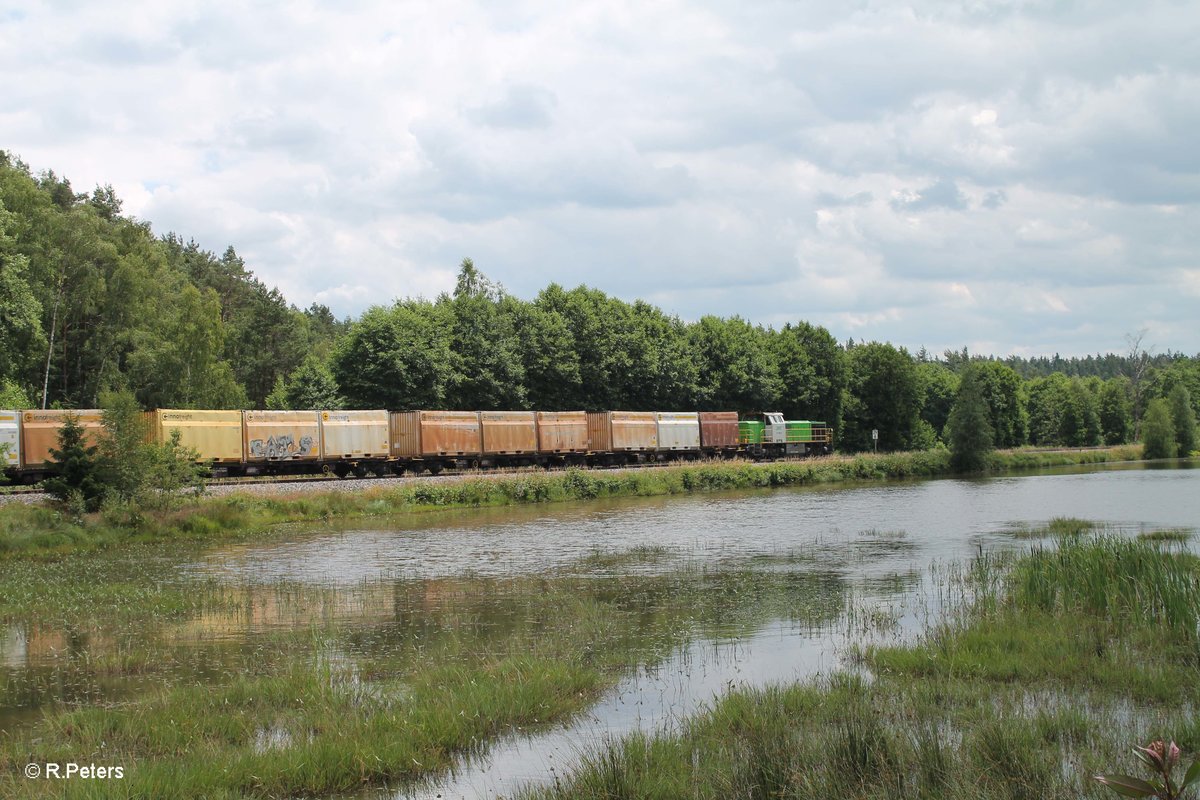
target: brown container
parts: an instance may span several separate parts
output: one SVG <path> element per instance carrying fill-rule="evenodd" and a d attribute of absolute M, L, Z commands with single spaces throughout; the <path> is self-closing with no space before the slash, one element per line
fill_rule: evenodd
<path fill-rule="evenodd" d="M 392 457 L 403 458 L 412 458 L 421 456 L 420 411 L 407 411 L 405 412 L 392 412 L 389 418 L 390 438 L 390 453 Z"/>
<path fill-rule="evenodd" d="M 318 460 L 320 456 L 320 429 L 318 411 L 243 411 L 243 440 L 246 463 L 272 461 L 305 460 Z"/>
<path fill-rule="evenodd" d="M 609 412 L 588 412 L 589 450 L 596 452 L 644 451 L 657 449 L 657 420 L 654 412 L 611 411 Z"/>
<path fill-rule="evenodd" d="M 21 453 L 25 467 L 40 467 L 54 461 L 49 450 L 59 448 L 58 431 L 68 415 L 74 415 L 85 431 L 84 440 L 86 446 L 97 445 L 104 434 L 102 415 L 102 411 L 98 409 L 86 409 L 82 410 L 24 410 L 21 415 Z"/>
<path fill-rule="evenodd" d="M 484 411 L 479 414 L 482 433 L 482 448 L 484 454 L 493 455 L 516 454 L 536 454 L 538 444 L 536 416 L 534 412 L 512 411 Z"/>
<path fill-rule="evenodd" d="M 701 446 L 705 448 L 732 448 L 738 446 L 738 412 L 699 412 Z"/>
<path fill-rule="evenodd" d="M 232 463 L 240 462 L 243 458 L 242 411 L 190 410 L 158 409 L 150 415 L 152 435 L 155 440 L 162 443 L 170 440 L 173 431 L 179 431 L 181 445 L 195 449 L 201 461 Z"/>
<path fill-rule="evenodd" d="M 589 449 L 588 440 L 588 413 L 581 411 L 571 412 L 536 412 L 537 423 L 538 449 L 540 453 L 562 453 L 585 452 Z"/>
<path fill-rule="evenodd" d="M 391 452 L 397 457 L 480 455 L 482 450 L 481 431 L 479 412 L 449 411 L 413 411 L 409 412 L 394 412 L 391 416 Z"/>
<path fill-rule="evenodd" d="M 588 447 L 591 452 L 608 452 L 612 450 L 612 438 L 610 412 L 586 412 L 587 422 Z"/>

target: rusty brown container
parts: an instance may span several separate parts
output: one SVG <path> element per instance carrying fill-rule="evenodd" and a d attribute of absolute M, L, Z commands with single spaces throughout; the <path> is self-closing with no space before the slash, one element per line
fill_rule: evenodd
<path fill-rule="evenodd" d="M 735 448 L 738 444 L 738 412 L 699 412 L 701 446 L 705 448 Z"/>
<path fill-rule="evenodd" d="M 398 457 L 445 456 L 461 456 L 480 455 L 482 451 L 481 430 L 479 412 L 451 411 L 411 411 L 392 413 L 390 422 L 392 455 Z"/>
<path fill-rule="evenodd" d="M 493 455 L 534 454 L 537 450 L 538 442 L 536 417 L 534 412 L 514 411 L 484 411 L 479 414 L 482 433 L 482 449 L 484 454 Z"/>
<path fill-rule="evenodd" d="M 317 411 L 243 411 L 243 440 L 246 463 L 271 461 L 318 460 L 320 456 L 320 425 Z"/>
<path fill-rule="evenodd" d="M 657 421 L 655 412 L 612 411 L 608 412 L 588 412 L 589 448 L 594 452 L 646 451 L 657 449 Z"/>
<path fill-rule="evenodd" d="M 237 463 L 243 459 L 242 411 L 159 409 L 149 415 L 153 439 L 161 443 L 169 441 L 173 432 L 178 430 L 181 444 L 196 451 L 201 461 L 211 460 L 218 463 Z"/>
<path fill-rule="evenodd" d="M 104 434 L 102 412 L 98 409 L 86 409 L 82 410 L 24 410 L 21 415 L 21 451 L 24 467 L 40 467 L 53 461 L 50 450 L 59 448 L 58 432 L 68 415 L 74 415 L 84 430 L 84 441 L 86 445 L 98 445 Z"/>
<path fill-rule="evenodd" d="M 588 425 L 588 413 L 581 411 L 571 412 L 536 412 L 537 423 L 538 449 L 540 453 L 580 453 L 589 450 Z"/>
<path fill-rule="evenodd" d="M 586 412 L 587 422 L 588 450 L 595 452 L 608 452 L 612 450 L 612 436 L 610 412 Z"/>
<path fill-rule="evenodd" d="M 482 452 L 481 430 L 478 411 L 420 411 L 422 455 L 478 455 Z"/>
<path fill-rule="evenodd" d="M 397 458 L 413 458 L 421 456 L 421 442 L 420 411 L 406 411 L 404 412 L 392 412 L 389 417 L 390 441 L 390 456 Z"/>

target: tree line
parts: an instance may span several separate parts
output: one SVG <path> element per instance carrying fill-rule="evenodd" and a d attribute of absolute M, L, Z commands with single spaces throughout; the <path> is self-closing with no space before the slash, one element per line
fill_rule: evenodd
<path fill-rule="evenodd" d="M 148 223 L 126 216 L 110 186 L 83 195 L 51 171 L 35 175 L 23 163 L 0 151 L 0 407 L 95 407 L 104 391 L 128 391 L 144 408 L 356 408 L 578 409 L 782 411 L 788 418 L 821 420 L 833 425 L 841 450 L 872 449 L 874 429 L 882 450 L 925 449 L 950 443 L 952 414 L 970 373 L 966 395 L 980 397 L 995 447 L 1117 444 L 1133 440 L 1154 399 L 1167 398 L 1180 386 L 1193 413 L 1200 394 L 1200 361 L 1177 354 L 1156 357 L 1142 350 L 1078 359 L 998 359 L 949 350 L 939 358 L 880 342 L 838 342 L 827 329 L 800 320 L 772 329 L 736 317 L 707 316 L 689 323 L 643 301 L 627 302 L 586 286 L 569 289 L 551 283 L 531 300 L 515 298 L 464 259 L 453 291 L 432 299 L 407 299 L 367 309 L 357 320 L 339 320 L 321 304 L 300 310 L 256 277 L 231 246 L 219 256 L 174 233 L 156 238 Z"/>

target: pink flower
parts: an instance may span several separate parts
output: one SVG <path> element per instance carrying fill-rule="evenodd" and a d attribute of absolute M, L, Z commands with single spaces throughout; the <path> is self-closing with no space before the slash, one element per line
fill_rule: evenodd
<path fill-rule="evenodd" d="M 1176 743 L 1173 740 L 1168 747 L 1166 757 L 1166 762 L 1168 767 L 1173 767 L 1178 763 L 1180 756 L 1180 749 Z"/>
<path fill-rule="evenodd" d="M 1156 740 L 1149 743 L 1144 747 L 1140 747 L 1136 748 L 1148 757 L 1153 766 L 1161 770 L 1165 767 L 1165 763 L 1164 759 L 1168 748 L 1162 740 Z"/>

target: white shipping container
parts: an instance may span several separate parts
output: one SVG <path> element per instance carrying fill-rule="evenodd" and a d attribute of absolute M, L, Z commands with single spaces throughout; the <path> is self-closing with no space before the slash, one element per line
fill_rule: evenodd
<path fill-rule="evenodd" d="M 7 467 L 20 467 L 20 412 L 13 410 L 2 410 L 0 414 L 0 449 L 4 449 L 3 456 L 0 456 L 0 466 Z"/>
<path fill-rule="evenodd" d="M 658 432 L 658 450 L 700 450 L 700 432 L 699 415 L 695 412 L 658 412 L 656 416 Z"/>
<path fill-rule="evenodd" d="M 389 413 L 385 410 L 325 411 L 320 412 L 321 427 L 322 459 L 327 460 L 366 458 L 386 458 L 389 453 Z"/>

